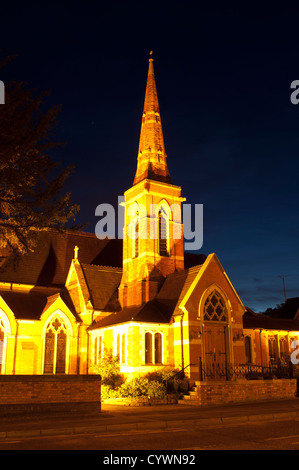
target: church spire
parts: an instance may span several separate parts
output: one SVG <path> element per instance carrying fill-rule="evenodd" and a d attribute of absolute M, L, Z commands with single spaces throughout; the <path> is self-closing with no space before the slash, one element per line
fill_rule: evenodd
<path fill-rule="evenodd" d="M 153 60 L 152 56 L 153 52 L 150 53 L 148 73 L 142 121 L 139 144 L 137 169 L 134 181 L 134 185 L 146 178 L 172 184 L 167 164 L 162 128 L 157 92 L 154 73 Z"/>

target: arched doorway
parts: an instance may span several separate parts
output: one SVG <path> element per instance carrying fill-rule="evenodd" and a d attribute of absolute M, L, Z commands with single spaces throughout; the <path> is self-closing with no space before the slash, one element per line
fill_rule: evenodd
<path fill-rule="evenodd" d="M 203 326 L 204 346 L 204 373 L 205 379 L 212 380 L 227 380 L 227 366 L 228 360 L 227 335 L 228 313 L 225 301 L 217 289 L 214 289 L 208 296 L 204 303 L 203 312 L 204 328 Z"/>

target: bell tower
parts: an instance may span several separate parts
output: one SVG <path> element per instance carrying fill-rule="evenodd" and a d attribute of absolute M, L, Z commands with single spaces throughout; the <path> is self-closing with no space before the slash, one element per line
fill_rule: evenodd
<path fill-rule="evenodd" d="M 185 200 L 181 195 L 181 187 L 173 185 L 171 179 L 167 165 L 167 156 L 165 150 L 152 56 L 152 51 L 150 55 L 138 153 L 137 169 L 132 187 L 125 192 L 125 221 L 123 237 L 123 274 L 119 290 L 119 297 L 122 307 L 138 306 L 154 298 L 165 276 L 175 271 L 184 269 L 184 256 L 183 227 L 181 217 L 181 202 Z"/>

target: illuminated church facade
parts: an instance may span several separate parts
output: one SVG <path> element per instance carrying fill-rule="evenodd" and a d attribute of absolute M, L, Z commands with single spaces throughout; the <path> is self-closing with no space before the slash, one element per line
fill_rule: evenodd
<path fill-rule="evenodd" d="M 199 364 L 207 370 L 217 366 L 217 370 L 223 370 L 227 364 L 268 364 L 270 360 L 286 358 L 289 354 L 291 341 L 299 338 L 299 324 L 294 320 L 292 324 L 274 323 L 246 309 L 215 254 L 203 255 L 184 253 L 183 227 L 179 211 L 173 211 L 173 207 L 180 208 L 183 200 L 180 187 L 173 184 L 168 170 L 152 58 L 150 57 L 138 153 L 137 169 L 133 185 L 125 194 L 124 240 L 112 239 L 99 240 L 94 234 L 41 232 L 35 251 L 24 256 L 16 269 L 8 263 L 4 253 L 0 261 L 0 374 L 80 374 L 95 373 L 97 365 L 106 348 L 119 358 L 121 372 L 130 377 L 141 375 L 158 368 L 168 366 L 184 370 L 190 378 L 196 380 L 200 378 Z M 150 211 L 153 205 L 158 209 L 154 212 Z"/>

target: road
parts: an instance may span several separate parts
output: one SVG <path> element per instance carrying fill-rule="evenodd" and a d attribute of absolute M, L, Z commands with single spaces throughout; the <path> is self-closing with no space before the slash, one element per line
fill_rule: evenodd
<path fill-rule="evenodd" d="M 299 450 L 299 420 L 292 419 L 281 421 L 267 421 L 209 426 L 204 428 L 190 428 L 187 421 L 179 428 L 167 430 L 135 431 L 65 435 L 53 436 L 45 436 L 30 438 L 14 438 L 0 440 L 0 450 L 106 450 L 161 450 L 168 451 L 177 450 L 194 451 L 208 450 Z"/>

